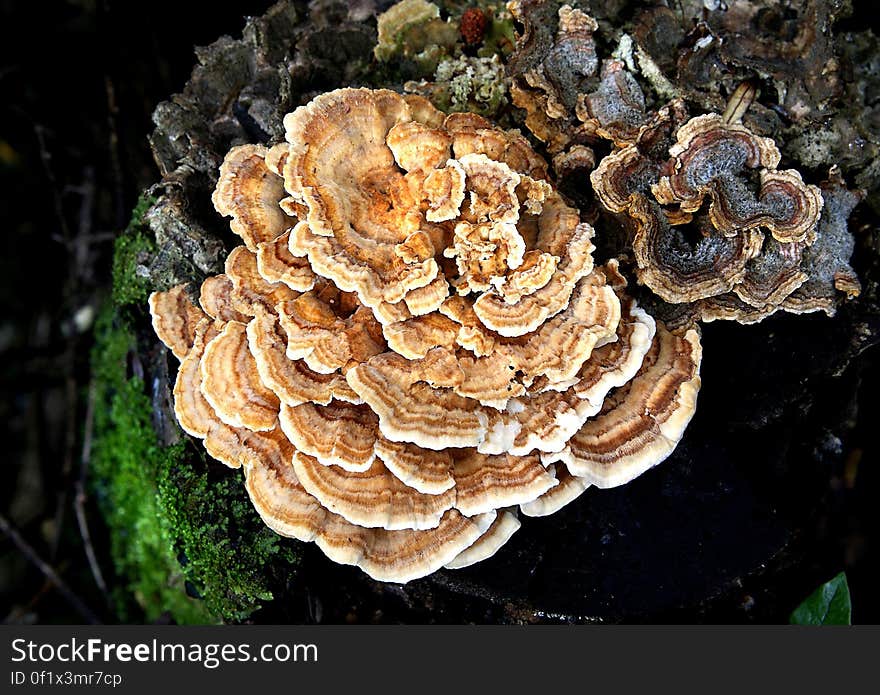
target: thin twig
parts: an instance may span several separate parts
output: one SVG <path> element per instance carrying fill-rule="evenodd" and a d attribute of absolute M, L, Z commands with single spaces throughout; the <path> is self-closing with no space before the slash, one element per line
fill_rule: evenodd
<path fill-rule="evenodd" d="M 73 592 L 67 584 L 58 574 L 53 567 L 44 561 L 4 515 L 0 512 L 0 529 L 13 543 L 24 556 L 41 571 L 46 578 L 53 583 L 59 592 L 77 613 L 89 624 L 100 624 L 101 622 L 97 616 L 85 603 L 82 599 Z"/>
<path fill-rule="evenodd" d="M 75 502 L 75 510 L 77 521 L 92 575 L 97 585 L 104 595 L 105 599 L 109 605 L 110 601 L 107 586 L 95 553 L 90 534 L 85 512 L 85 504 L 87 497 L 82 481 L 78 481 L 75 487 L 76 491 Z"/>
<path fill-rule="evenodd" d="M 751 105 L 755 100 L 757 96 L 757 88 L 751 81 L 746 81 L 739 84 L 730 96 L 722 118 L 726 124 L 731 124 L 740 122 Z"/>
<path fill-rule="evenodd" d="M 72 241 L 73 247 L 71 251 L 74 255 L 74 275 L 78 281 L 90 284 L 93 279 L 93 264 L 89 262 L 89 255 L 90 247 L 89 240 L 92 233 L 93 221 L 93 212 L 96 188 L 95 183 L 95 172 L 93 166 L 86 166 L 83 171 L 83 179 L 81 185 L 74 187 L 70 187 L 71 192 L 79 193 L 81 199 L 80 203 L 76 236 Z"/>
<path fill-rule="evenodd" d="M 104 78 L 107 101 L 108 133 L 109 141 L 108 145 L 111 165 L 113 173 L 113 182 L 115 222 L 120 229 L 125 225 L 124 180 L 123 168 L 121 164 L 117 116 L 119 111 L 117 104 L 114 85 L 110 76 L 105 74 Z"/>
<path fill-rule="evenodd" d="M 64 214 L 61 193 L 52 169 L 51 162 L 51 155 L 48 150 L 45 135 L 45 128 L 41 125 L 35 123 L 34 128 L 39 150 L 41 162 L 43 166 L 45 174 L 49 183 L 55 210 L 56 217 L 64 239 L 69 243 L 71 236 L 70 231 Z"/>
<path fill-rule="evenodd" d="M 85 166 L 82 176 L 82 184 L 68 187 L 64 191 L 78 193 L 81 199 L 75 237 L 66 236 L 66 247 L 71 256 L 70 270 L 65 282 L 65 297 L 76 297 L 83 286 L 92 284 L 93 263 L 89 259 L 90 250 L 89 239 L 92 233 L 95 188 L 93 167 Z M 77 379 L 75 373 L 77 361 L 77 341 L 73 340 L 68 343 L 63 360 L 68 372 L 66 381 L 67 415 L 64 453 L 62 461 L 62 486 L 58 493 L 55 519 L 55 531 L 50 547 L 49 559 L 55 563 L 60 543 L 68 504 L 68 494 L 74 463 L 77 438 L 79 404 Z"/>
<path fill-rule="evenodd" d="M 74 453 L 76 445 L 77 413 L 77 386 L 74 374 L 75 352 L 74 342 L 71 342 L 65 350 L 62 361 L 68 373 L 65 380 L 66 414 L 64 446 L 64 453 L 62 457 L 61 476 L 62 484 L 57 493 L 56 509 L 53 520 L 54 532 L 49 546 L 50 550 L 49 555 L 51 561 L 56 561 L 66 515 L 69 483 L 73 469 Z"/>
<path fill-rule="evenodd" d="M 89 245 L 111 241 L 118 237 L 118 233 L 114 232 L 96 232 L 86 236 L 78 237 L 77 244 L 80 240 Z M 56 234 L 51 236 L 52 241 L 56 242 L 63 245 L 65 242 L 61 236 Z"/>
<path fill-rule="evenodd" d="M 36 593 L 31 598 L 28 602 L 23 605 L 14 606 L 11 611 L 5 618 L 4 623 L 18 623 L 28 614 L 36 611 L 39 603 L 47 594 L 52 593 L 54 589 L 54 585 L 51 581 L 44 579 Z"/>
<path fill-rule="evenodd" d="M 75 487 L 76 492 L 75 501 L 75 512 L 80 532 L 91 571 L 94 579 L 109 605 L 109 597 L 106 584 L 94 550 L 85 512 L 86 494 L 86 482 L 90 461 L 94 421 L 94 410 L 96 394 L 94 382 L 89 387 L 84 427 L 84 437 L 81 458 L 80 475 Z"/>

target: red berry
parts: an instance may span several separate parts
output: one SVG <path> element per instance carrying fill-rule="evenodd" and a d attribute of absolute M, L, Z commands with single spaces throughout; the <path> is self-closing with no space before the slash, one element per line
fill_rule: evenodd
<path fill-rule="evenodd" d="M 466 44 L 471 45 L 475 45 L 481 42 L 487 28 L 489 20 L 482 10 L 478 8 L 472 7 L 465 10 L 461 17 L 460 28 L 460 32 Z"/>

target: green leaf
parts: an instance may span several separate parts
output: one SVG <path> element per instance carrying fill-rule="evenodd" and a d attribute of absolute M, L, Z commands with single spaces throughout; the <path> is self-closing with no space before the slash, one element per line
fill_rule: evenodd
<path fill-rule="evenodd" d="M 851 601 L 849 589 L 845 573 L 841 572 L 829 581 L 822 585 L 801 603 L 792 613 L 789 619 L 790 624 L 807 625 L 851 625 Z"/>

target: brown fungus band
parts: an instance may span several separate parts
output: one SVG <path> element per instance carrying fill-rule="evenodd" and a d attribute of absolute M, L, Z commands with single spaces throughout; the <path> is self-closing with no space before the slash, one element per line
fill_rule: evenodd
<path fill-rule="evenodd" d="M 707 114 L 688 119 L 682 102 L 673 102 L 658 111 L 633 140 L 604 158 L 590 175 L 595 195 L 604 209 L 617 216 L 631 232 L 630 239 L 638 280 L 667 302 L 679 306 L 675 325 L 726 318 L 750 324 L 781 310 L 797 313 L 817 311 L 834 314 L 840 296 L 856 296 L 860 290 L 859 281 L 848 262 L 855 242 L 846 229 L 846 219 L 860 196 L 847 190 L 835 172 L 819 187 L 805 183 L 797 170 L 777 170 L 781 154 L 772 140 L 755 134 L 739 122 L 731 122 L 719 114 Z"/>
<path fill-rule="evenodd" d="M 285 117 L 286 141 L 269 149 L 250 144 L 232 149 L 223 164 L 213 202 L 244 242 L 229 255 L 224 274 L 205 280 L 197 307 L 180 286 L 150 297 L 155 331 L 181 361 L 174 390 L 177 419 L 219 461 L 244 470 L 246 487 L 259 514 L 277 533 L 317 544 L 335 562 L 357 565 L 375 579 L 404 582 L 445 567 L 463 567 L 491 556 L 519 527 L 518 515 L 549 515 L 589 488 L 622 485 L 669 456 L 695 411 L 701 351 L 697 332 L 672 333 L 634 303 L 614 260 L 599 268 L 592 261 L 592 231 L 548 181 L 546 164 L 517 132 L 505 131 L 470 113 L 443 115 L 422 99 L 385 90 L 343 89 L 320 96 Z"/>

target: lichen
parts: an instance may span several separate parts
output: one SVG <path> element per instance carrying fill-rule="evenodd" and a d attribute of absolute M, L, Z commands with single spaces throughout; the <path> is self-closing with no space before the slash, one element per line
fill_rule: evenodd
<path fill-rule="evenodd" d="M 657 95 L 662 99 L 668 100 L 675 98 L 679 95 L 677 89 L 663 73 L 653 58 L 639 46 L 636 47 L 636 55 L 640 71 Z"/>
<path fill-rule="evenodd" d="M 441 61 L 435 73 L 433 82 L 407 83 L 405 89 L 425 95 L 439 108 L 445 112 L 456 112 L 471 111 L 487 117 L 495 117 L 507 103 L 508 80 L 505 75 L 504 66 L 496 55 L 489 58 L 484 58 L 465 56 Z"/>
<path fill-rule="evenodd" d="M 91 370 L 95 391 L 95 416 L 91 471 L 92 492 L 106 521 L 116 578 L 111 597 L 120 621 L 155 621 L 165 614 L 178 623 L 212 623 L 244 619 L 272 596 L 272 583 L 290 574 L 299 562 L 294 544 L 280 540 L 263 526 L 250 504 L 239 478 L 213 481 L 211 466 L 183 440 L 165 447 L 160 444 L 152 423 L 154 408 L 138 366 L 131 375 L 127 366 L 131 354 L 147 354 L 138 347 L 137 325 L 144 320 L 149 281 L 138 277 L 139 258 L 155 246 L 143 215 L 154 200 L 142 196 L 134 212 L 131 224 L 115 244 L 113 301 L 106 303 L 96 324 Z"/>
<path fill-rule="evenodd" d="M 411 59 L 421 72 L 428 74 L 434 70 L 441 59 L 449 53 L 459 38 L 457 26 L 440 18 L 440 7 L 424 0 L 403 0 L 390 8 L 378 17 L 378 42 L 374 49 L 374 55 L 379 61 L 386 62 L 399 58 Z"/>

